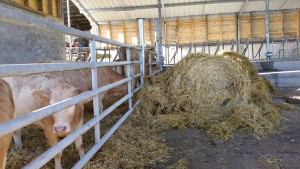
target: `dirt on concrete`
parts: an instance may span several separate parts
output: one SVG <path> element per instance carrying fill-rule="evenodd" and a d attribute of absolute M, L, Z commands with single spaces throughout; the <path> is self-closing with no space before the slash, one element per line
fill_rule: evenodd
<path fill-rule="evenodd" d="M 226 141 L 214 138 L 206 134 L 206 132 L 200 129 L 188 129 L 183 131 L 173 130 L 159 133 L 159 136 L 162 137 L 170 148 L 170 158 L 165 162 L 154 167 L 155 169 L 162 168 L 170 168 L 169 166 L 174 166 L 172 168 L 205 169 L 277 169 L 300 169 L 300 110 L 296 111 L 286 111 L 280 125 L 279 125 L 276 133 L 261 138 L 257 138 L 253 135 L 242 132 L 237 133 L 234 137 Z M 300 96 L 300 91 L 296 88 L 282 89 L 281 95 L 284 98 L 296 96 Z M 185 161 L 185 166 L 177 165 L 178 161 Z M 275 101 L 281 101 L 279 98 Z M 299 107 L 299 104 L 293 104 Z"/>

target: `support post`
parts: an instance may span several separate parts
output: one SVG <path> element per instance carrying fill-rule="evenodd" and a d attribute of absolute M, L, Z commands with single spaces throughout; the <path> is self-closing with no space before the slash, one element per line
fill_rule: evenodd
<path fill-rule="evenodd" d="M 167 42 L 167 24 L 165 18 L 164 20 L 164 33 L 165 37 L 164 46 L 166 46 Z"/>
<path fill-rule="evenodd" d="M 269 0 L 265 0 L 265 6 L 266 10 L 265 8 L 266 14 L 266 54 L 265 54 L 268 61 L 268 64 L 271 57 L 272 59 L 273 54 L 271 50 L 270 51 L 269 38 L 270 38 L 269 35 Z"/>
<path fill-rule="evenodd" d="M 160 69 L 161 71 L 164 63 L 164 58 L 162 54 L 162 23 L 161 8 L 162 7 L 161 0 L 158 0 L 158 52 L 160 67 Z"/>
<path fill-rule="evenodd" d="M 70 16 L 70 2 L 69 1 L 71 0 L 67 0 L 67 15 L 68 23 L 68 27 L 71 27 Z M 72 48 L 71 35 L 68 35 L 69 43 L 69 61 L 72 61 L 72 51 L 71 53 Z"/>
<path fill-rule="evenodd" d="M 132 77 L 131 72 L 131 64 L 127 64 L 129 65 L 126 65 L 127 73 L 128 71 L 127 75 L 127 78 L 131 78 Z M 131 59 L 130 54 L 131 56 L 130 48 L 126 48 L 126 61 L 130 61 L 130 57 Z M 129 81 L 128 82 L 128 94 L 132 93 L 132 83 L 133 79 Z M 132 98 L 131 96 L 128 100 L 128 109 L 131 109 L 132 107 Z"/>
<path fill-rule="evenodd" d="M 157 60 L 156 61 L 159 66 L 160 66 L 160 62 L 158 52 L 159 54 L 158 49 L 159 51 L 158 47 L 159 49 L 158 44 L 158 19 L 155 19 L 154 24 L 155 22 L 155 32 L 154 36 L 155 42 L 155 50 L 157 58 Z"/>
<path fill-rule="evenodd" d="M 237 34 L 238 36 L 237 37 L 238 41 L 237 50 L 239 53 L 240 45 L 240 39 L 241 41 L 240 37 L 241 39 L 240 32 L 240 17 L 241 16 L 237 15 Z"/>
<path fill-rule="evenodd" d="M 139 28 L 139 32 L 140 46 L 143 49 L 140 52 L 140 58 L 141 64 L 140 62 L 141 78 L 141 85 L 144 85 L 145 68 L 145 61 L 144 57 L 145 59 L 144 53 L 145 55 L 145 50 L 144 33 L 144 19 L 138 19 Z"/>
<path fill-rule="evenodd" d="M 99 25 L 97 23 L 93 22 L 92 21 L 91 26 L 92 28 L 90 32 L 92 32 L 90 33 L 98 36 L 100 36 L 99 29 Z M 95 42 L 96 48 L 97 49 L 101 48 L 101 46 L 100 42 Z M 96 53 L 97 55 L 97 52 Z"/>
<path fill-rule="evenodd" d="M 93 97 L 94 116 L 95 118 L 99 117 L 99 113 L 103 107 L 102 106 L 104 105 L 101 105 L 101 109 L 99 109 L 99 96 L 98 94 Z M 97 89 L 98 87 L 97 68 L 93 68 L 91 71 L 92 75 L 92 86 L 93 90 Z M 95 40 L 91 40 L 90 42 L 91 58 L 91 62 L 97 62 L 95 46 Z M 95 130 L 95 144 L 100 143 L 100 122 L 99 122 L 94 126 Z"/>

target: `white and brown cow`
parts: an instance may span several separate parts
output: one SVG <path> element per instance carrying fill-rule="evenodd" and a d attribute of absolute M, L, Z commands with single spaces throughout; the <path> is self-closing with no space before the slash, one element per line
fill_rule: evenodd
<path fill-rule="evenodd" d="M 77 88 L 76 88 L 66 79 L 60 77 L 49 75 L 45 75 L 40 74 L 36 75 L 32 75 L 20 76 L 8 77 L 4 78 L 10 85 L 12 89 L 15 105 L 15 111 L 14 115 L 15 117 L 23 115 L 38 109 L 61 101 L 75 96 L 78 94 Z M 83 122 L 82 118 L 84 109 L 82 103 L 78 103 L 61 111 L 54 113 L 54 114 L 34 123 L 34 124 L 43 129 L 46 137 L 49 141 L 50 145 L 53 145 L 57 143 L 59 137 L 64 137 L 79 127 L 82 126 Z M 75 140 L 75 146 L 79 153 L 81 158 L 84 154 L 84 150 L 82 144 L 82 138 L 80 137 Z M 21 130 L 17 130 L 19 131 L 14 132 L 14 140 L 17 146 L 22 146 L 21 135 Z M 61 162 L 61 152 L 55 156 L 55 169 L 62 169 Z"/>
<path fill-rule="evenodd" d="M 12 118 L 13 118 L 14 108 L 15 110 L 13 99 L 12 92 L 10 87 L 4 80 L 0 79 L 0 123 L 4 122 Z M 0 138 L 0 169 L 5 169 L 7 153 L 7 151 L 11 142 L 12 134 L 7 134 L 1 137 Z"/>
<path fill-rule="evenodd" d="M 150 75 L 150 72 L 149 65 L 148 65 L 151 58 L 151 63 L 155 63 L 156 61 L 156 59 L 152 53 L 149 57 L 150 52 L 154 52 L 155 51 L 154 48 L 147 48 L 149 49 L 145 49 L 144 57 L 145 63 L 145 75 Z M 130 55 L 130 59 L 134 61 L 139 61 L 140 55 L 139 57 L 140 51 L 136 49 L 131 49 Z M 126 59 L 126 49 L 125 47 L 121 47 L 118 52 L 119 52 L 119 56 L 120 60 L 125 61 Z M 156 65 L 151 65 L 152 70 L 151 73 L 151 74 L 155 74 L 159 72 L 159 67 L 155 64 Z M 136 74 L 140 72 L 140 70 L 137 71 L 137 69 L 132 69 L 137 72 L 131 73 L 134 74 L 134 73 Z M 122 67 L 124 70 L 124 66 L 119 66 Z M 121 74 L 123 73 L 121 72 L 117 72 Z M 120 68 L 116 68 L 119 69 L 120 71 Z M 124 73 L 126 73 L 125 70 Z"/>
<path fill-rule="evenodd" d="M 81 70 L 76 70 L 59 72 L 55 72 L 49 73 L 49 74 L 62 77 L 70 80 L 71 84 L 77 88 L 81 92 L 92 90 L 92 79 L 91 70 L 89 69 L 83 69 Z M 98 86 L 99 87 L 124 79 L 124 76 L 121 75 L 113 71 L 111 68 L 107 67 L 102 67 L 97 69 L 97 74 L 98 74 L 97 78 Z M 102 111 L 103 109 L 103 100 L 104 96 L 107 99 L 116 96 L 122 96 L 126 95 L 128 90 L 127 86 L 127 82 L 118 86 L 107 91 L 105 91 L 99 94 L 99 110 Z"/>

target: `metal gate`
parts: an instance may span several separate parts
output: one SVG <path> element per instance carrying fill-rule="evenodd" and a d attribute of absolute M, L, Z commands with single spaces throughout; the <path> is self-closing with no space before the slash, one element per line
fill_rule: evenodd
<path fill-rule="evenodd" d="M 85 156 L 76 163 L 73 168 L 82 168 L 110 137 L 116 130 L 132 112 L 137 105 L 139 104 L 140 100 L 133 103 L 132 98 L 135 93 L 140 90 L 144 83 L 144 69 L 145 65 L 144 60 L 144 44 L 139 47 L 134 47 L 115 41 L 88 33 L 46 20 L 29 15 L 9 9 L 0 6 L 0 16 L 5 19 L 19 21 L 35 27 L 41 27 L 62 33 L 85 38 L 90 40 L 91 56 L 91 62 L 54 63 L 34 64 L 20 64 L 0 65 L 0 77 L 22 75 L 60 71 L 84 69 L 91 68 L 92 76 L 92 82 L 93 90 L 83 93 L 71 98 L 48 106 L 34 111 L 22 116 L 20 116 L 0 124 L 0 137 L 44 118 L 52 114 L 89 98 L 93 97 L 94 117 L 89 121 L 42 154 L 25 166 L 26 169 L 39 168 L 45 164 L 74 141 L 77 138 L 93 127 L 95 128 L 95 144 L 85 155 Z M 97 79 L 97 67 L 110 66 L 125 65 L 128 72 L 130 71 L 130 64 L 140 64 L 141 73 L 131 76 L 129 72 L 126 78 L 118 81 L 98 88 Z M 127 60 L 120 62 L 97 62 L 96 58 L 95 41 L 99 42 L 106 43 L 126 48 Z M 99 113 L 98 94 L 122 84 L 127 82 L 128 86 L 128 94 L 103 111 Z M 109 129 L 107 133 L 100 137 L 100 121 L 110 113 L 117 107 L 128 100 L 129 110 Z M 135 48 L 140 51 L 140 61 L 130 61 L 130 49 Z M 141 83 L 139 87 L 132 91 L 131 79 L 141 77 Z M 143 20 L 139 18 L 139 26 L 140 42 L 143 42 Z"/>

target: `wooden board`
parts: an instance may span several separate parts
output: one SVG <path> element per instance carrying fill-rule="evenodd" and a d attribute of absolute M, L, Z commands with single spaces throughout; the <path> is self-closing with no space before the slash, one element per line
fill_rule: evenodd
<path fill-rule="evenodd" d="M 234 15 L 217 15 L 207 17 L 189 18 L 174 18 L 166 20 L 167 34 L 167 43 L 187 43 L 209 41 L 216 41 L 237 39 L 237 17 Z M 299 31 L 299 16 L 300 14 L 298 9 L 291 12 L 276 12 L 270 14 L 270 24 L 269 29 L 270 33 L 270 37 L 295 37 Z M 240 31 L 241 39 L 260 38 L 265 38 L 266 28 L 265 15 L 255 13 L 249 14 L 246 13 L 240 17 Z M 138 31 L 138 26 L 137 21 L 132 21 L 130 22 L 124 22 L 125 38 L 125 43 L 133 45 L 139 44 Z M 150 45 L 154 45 L 155 41 L 155 21 L 146 19 L 144 22 L 144 33 L 146 44 Z M 122 24 L 112 24 L 112 39 L 120 41 L 118 40 L 119 34 L 123 32 Z M 108 36 L 105 34 L 106 28 L 109 32 L 109 27 L 100 24 L 102 34 L 106 37 Z M 164 25 L 162 22 L 162 30 L 164 31 Z M 163 44 L 165 39 L 164 33 L 163 34 Z"/>
<path fill-rule="evenodd" d="M 222 39 L 225 40 L 230 40 L 235 39 L 236 41 L 237 37 L 237 20 L 236 16 L 223 16 L 222 19 Z"/>
<path fill-rule="evenodd" d="M 51 16 L 58 17 L 58 10 L 57 10 L 59 5 L 57 0 L 51 0 L 52 3 L 52 15 L 49 11 L 50 8 L 51 10 L 51 6 L 49 9 L 49 2 L 50 0 L 40 0 L 42 1 L 42 5 L 39 7 L 43 10 L 41 11 L 39 11 L 38 4 L 38 0 L 12 0 L 12 2 L 17 4 L 21 6 L 28 7 L 28 9 L 32 9 L 32 10 L 41 12 L 47 15 L 51 15 Z"/>
<path fill-rule="evenodd" d="M 250 15 L 244 15 L 240 17 L 240 35 L 241 39 L 250 39 L 251 37 L 251 28 Z"/>

